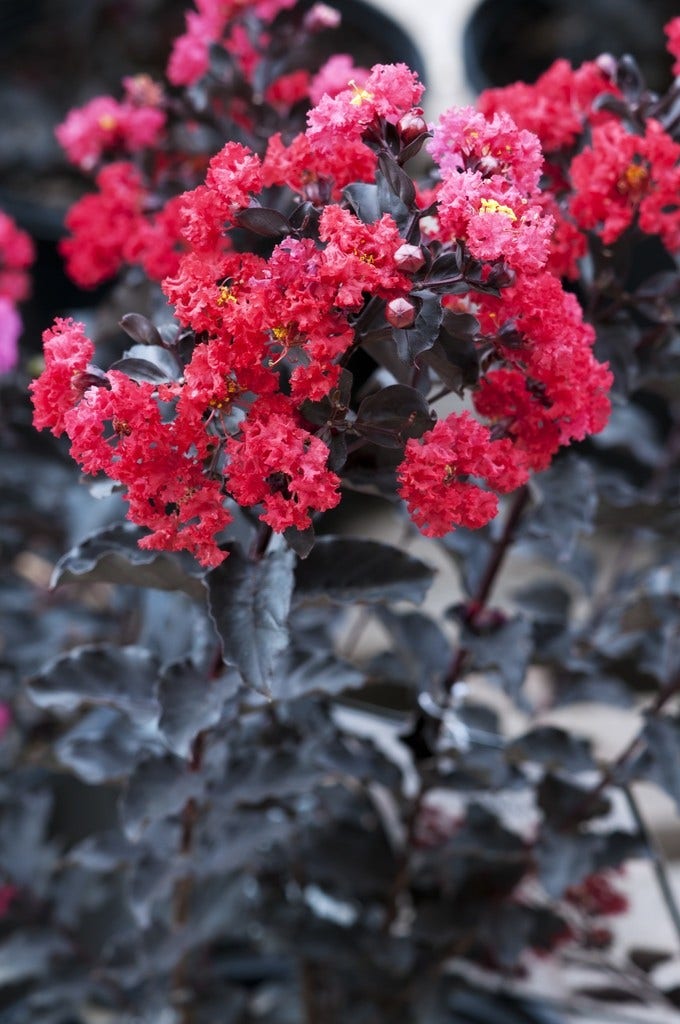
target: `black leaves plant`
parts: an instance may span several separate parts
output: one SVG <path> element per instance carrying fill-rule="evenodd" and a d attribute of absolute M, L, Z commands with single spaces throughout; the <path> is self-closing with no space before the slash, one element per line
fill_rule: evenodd
<path fill-rule="evenodd" d="M 440 539 L 416 537 L 394 484 L 405 446 L 419 442 L 435 424 L 439 400 L 471 401 L 502 344 L 521 367 L 525 356 L 510 331 L 489 341 L 473 296 L 502 296 L 515 274 L 501 259 L 488 271 L 457 242 L 429 244 L 412 159 L 430 136 L 425 122 L 395 125 L 382 116 L 373 128 L 378 156 L 375 183 L 353 182 L 342 189 L 342 205 L 370 228 L 388 213 L 400 230 L 414 287 L 396 314 L 383 294 L 364 297 L 350 315 L 355 337 L 332 390 L 299 406 L 309 441 L 323 441 L 343 487 L 341 505 L 274 536 L 260 505 L 237 510 L 226 484 L 220 493 L 235 517 L 218 538 L 222 563 L 206 571 L 190 553 L 140 549 L 144 529 L 122 519 L 119 485 L 95 501 L 56 442 L 33 432 L 21 372 L 0 378 L 0 566 L 0 1020 L 5 1024 L 321 1024 L 560 1023 L 561 1012 L 511 995 L 537 954 L 568 978 L 569 958 L 582 957 L 598 983 L 580 986 L 589 999 L 677 1007 L 678 988 L 654 974 L 680 958 L 679 903 L 639 793 L 651 786 L 680 806 L 680 567 L 676 549 L 680 433 L 677 269 L 645 273 L 637 284 L 623 275 L 625 237 L 607 250 L 593 237 L 587 275 L 573 287 L 616 371 L 616 406 L 607 430 L 558 454 L 550 467 L 500 500 L 499 516 L 477 531 L 458 528 Z M 291 70 L 307 43 L 306 20 L 333 18 L 321 4 L 283 10 L 265 37 L 255 4 L 240 12 L 245 42 L 268 55 L 255 88 L 229 48 L 214 46 L 205 76 L 187 93 L 175 88 L 167 102 L 191 122 L 194 143 L 226 129 L 254 144 L 279 130 L 269 85 Z M 169 417 L 190 347 L 208 349 L 204 334 L 179 329 L 159 292 L 133 274 L 118 287 L 136 290 L 145 314 L 105 310 L 98 328 L 113 351 L 113 369 L 141 388 L 159 388 Z M 318 223 L 336 185 L 307 171 L 305 195 L 280 204 L 275 193 L 235 214 L 234 240 L 247 252 L 318 242 Z M 663 896 L 669 925 L 656 945 L 613 956 L 609 918 L 624 905 L 625 868 L 646 860 Z M 667 110 L 642 89 L 633 63 L 619 67 L 622 108 L 634 124 L 654 102 L 659 118 L 677 112 L 677 84 Z M 294 337 L 271 370 L 287 402 L 307 358 Z M 221 442 L 201 455 L 211 480 L 228 480 L 228 454 Z M 610 706 L 635 708 L 635 725 L 617 745 Z M 206 403 L 204 419 L 237 416 L 227 399 Z M 302 115 L 297 100 L 285 116 L 288 145 Z M 167 187 L 189 172 L 187 164 L 168 161 Z M 288 500 L 292 479 L 281 473 L 272 483 Z M 101 371 L 89 367 L 79 385 L 101 385 Z M 496 422 L 492 430 L 507 440 L 508 423 Z"/>

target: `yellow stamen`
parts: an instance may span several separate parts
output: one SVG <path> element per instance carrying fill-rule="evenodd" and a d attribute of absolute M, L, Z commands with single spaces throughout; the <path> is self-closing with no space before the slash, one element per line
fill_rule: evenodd
<path fill-rule="evenodd" d="M 364 253 L 357 249 L 352 250 L 353 255 L 363 262 L 370 265 L 375 265 L 375 256 L 369 253 Z"/>
<path fill-rule="evenodd" d="M 219 294 L 217 301 L 218 306 L 223 306 L 228 302 L 236 303 L 237 301 L 236 297 L 233 291 L 226 286 L 220 286 L 218 290 Z"/>
<path fill-rule="evenodd" d="M 352 79 L 348 83 L 354 92 L 354 95 L 350 101 L 351 105 L 360 106 L 363 101 L 373 99 L 373 94 L 357 85 L 356 81 Z"/>
<path fill-rule="evenodd" d="M 450 464 L 446 464 L 443 482 L 445 484 L 450 484 L 455 477 L 455 467 Z"/>
<path fill-rule="evenodd" d="M 497 200 L 482 198 L 480 207 L 478 211 L 479 214 L 494 213 L 500 213 L 507 217 L 513 221 L 517 221 L 517 216 L 512 208 L 506 205 L 500 204 Z"/>
<path fill-rule="evenodd" d="M 242 392 L 243 388 L 235 381 L 230 378 L 226 378 L 225 382 L 226 396 L 222 398 L 214 397 L 209 401 L 209 407 L 218 411 L 221 411 L 228 408 L 231 404 L 233 396 Z"/>
<path fill-rule="evenodd" d="M 624 173 L 617 183 L 618 190 L 623 193 L 635 193 L 639 194 L 645 190 L 649 176 L 647 169 L 640 164 L 632 163 L 626 169 Z"/>
<path fill-rule="evenodd" d="M 101 129 L 105 131 L 113 131 L 117 126 L 117 119 L 111 114 L 103 114 L 98 120 L 98 124 Z"/>

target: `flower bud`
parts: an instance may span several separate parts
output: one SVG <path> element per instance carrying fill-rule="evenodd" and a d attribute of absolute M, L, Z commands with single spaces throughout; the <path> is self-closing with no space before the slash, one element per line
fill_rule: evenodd
<path fill-rule="evenodd" d="M 397 128 L 401 141 L 407 145 L 412 142 L 428 130 L 428 126 L 423 116 L 423 112 L 422 108 L 414 107 L 399 120 L 397 124 Z"/>
<path fill-rule="evenodd" d="M 338 28 L 341 22 L 341 13 L 336 9 L 324 3 L 315 3 L 306 14 L 303 21 L 304 28 L 310 32 L 314 32 Z"/>
<path fill-rule="evenodd" d="M 139 107 L 146 106 L 155 107 L 160 106 L 163 100 L 163 87 L 147 74 L 141 73 L 136 75 L 123 78 L 123 83 L 125 90 L 125 98 L 134 105 Z"/>
<path fill-rule="evenodd" d="M 415 319 L 416 310 L 414 304 L 410 301 L 402 297 L 391 300 L 387 305 L 386 310 L 386 318 L 389 324 L 397 328 L 405 328 L 411 326 Z"/>
<path fill-rule="evenodd" d="M 414 272 L 418 270 L 423 266 L 425 259 L 420 247 L 412 244 L 404 243 L 396 251 L 394 255 L 395 264 L 399 270 L 408 273 Z"/>
<path fill-rule="evenodd" d="M 617 76 L 618 62 L 616 58 L 610 53 L 602 53 L 596 58 L 595 62 L 599 69 L 610 81 L 614 82 Z"/>

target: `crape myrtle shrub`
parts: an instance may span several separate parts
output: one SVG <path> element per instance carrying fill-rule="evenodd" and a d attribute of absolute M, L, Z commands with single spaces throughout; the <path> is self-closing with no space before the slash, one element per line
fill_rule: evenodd
<path fill-rule="evenodd" d="M 119 294 L 138 300 L 112 333 L 109 320 L 60 318 L 44 334 L 44 368 L 30 385 L 30 410 L 21 371 L 3 381 L 3 628 L 0 1005 L 7 1024 L 266 1022 L 455 1022 L 463 978 L 517 982 L 536 956 L 582 957 L 597 973 L 579 998 L 635 1000 L 671 1008 L 679 991 L 653 973 L 673 951 L 612 950 L 608 918 L 627 909 L 616 874 L 631 857 L 651 857 L 672 920 L 680 931 L 675 901 L 631 784 L 645 779 L 680 801 L 680 760 L 677 515 L 680 192 L 680 85 L 657 97 L 646 89 L 632 58 L 605 58 L 574 70 L 560 61 L 536 83 L 487 92 L 476 108 L 451 109 L 429 127 L 420 108 L 422 85 L 404 64 L 357 68 L 342 54 L 319 68 L 305 64 L 306 40 L 337 22 L 332 9 L 277 0 L 220 4 L 202 0 L 172 52 L 165 83 L 128 78 L 123 98 L 99 97 L 71 114 L 56 131 L 71 160 L 95 178 L 95 190 L 71 208 L 63 251 L 70 273 L 84 287 L 119 278 Z M 551 724 L 550 711 L 581 700 L 640 708 L 639 729 L 613 762 L 603 764 L 585 738 Z M 384 506 L 430 539 L 432 558 L 337 529 L 352 494 L 352 508 Z M 459 580 L 443 616 L 433 614 L 425 597 L 444 557 Z M 492 683 L 526 723 L 510 734 L 485 696 Z M 72 459 L 107 503 L 103 523 L 75 473 Z M 354 643 L 366 623 L 376 625 L 379 649 Z M 668 27 L 670 50 L 680 55 L 680 19 Z M 512 586 L 513 567 L 522 562 L 524 583 Z"/>

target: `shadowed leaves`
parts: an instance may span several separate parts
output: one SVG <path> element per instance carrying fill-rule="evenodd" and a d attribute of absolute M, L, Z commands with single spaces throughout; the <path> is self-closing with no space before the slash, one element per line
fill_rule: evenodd
<path fill-rule="evenodd" d="M 287 623 L 293 589 L 295 553 L 287 549 L 275 551 L 256 561 L 247 558 L 239 548 L 233 547 L 226 561 L 206 576 L 210 613 L 222 643 L 225 661 L 238 669 L 247 685 L 269 696 L 275 666 L 278 658 L 288 644 L 288 630 Z"/>
<path fill-rule="evenodd" d="M 343 604 L 351 604 L 355 602 L 379 603 L 401 600 L 421 603 L 434 577 L 434 571 L 423 562 L 391 546 L 375 541 L 356 538 L 329 536 L 319 539 L 308 558 L 296 566 L 296 597 L 306 599 L 318 599 Z"/>

